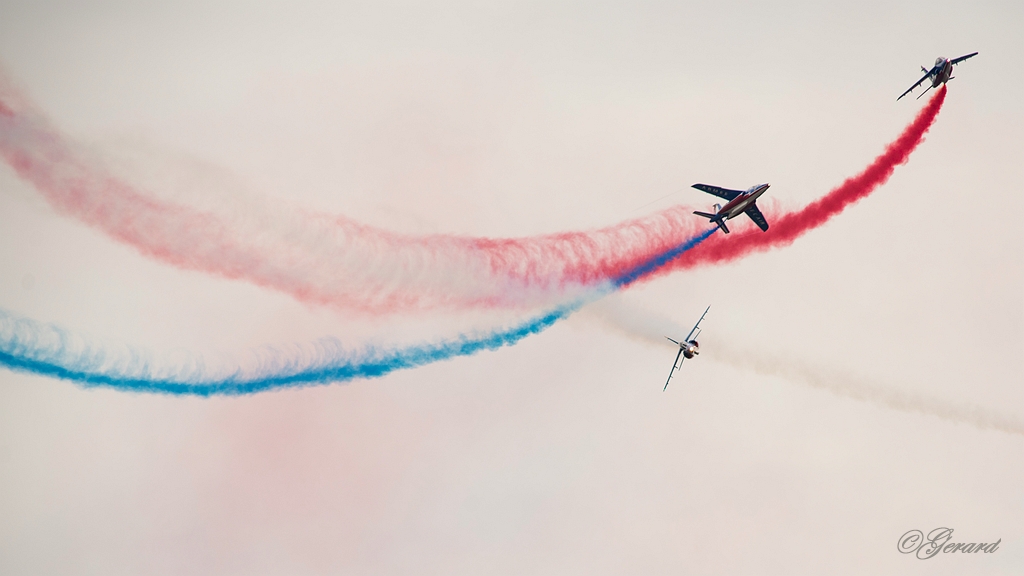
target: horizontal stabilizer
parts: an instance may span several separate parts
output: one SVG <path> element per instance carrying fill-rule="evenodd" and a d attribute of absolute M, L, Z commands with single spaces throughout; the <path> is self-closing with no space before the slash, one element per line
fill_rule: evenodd
<path fill-rule="evenodd" d="M 728 235 L 729 231 L 725 223 L 724 218 L 711 214 L 699 211 L 695 211 L 694 214 L 707 218 L 719 226 L 719 228 Z"/>

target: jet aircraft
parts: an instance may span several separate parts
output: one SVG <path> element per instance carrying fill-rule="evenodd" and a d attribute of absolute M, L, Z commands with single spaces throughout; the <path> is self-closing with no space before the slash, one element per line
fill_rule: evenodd
<path fill-rule="evenodd" d="M 679 350 L 665 385 L 663 391 L 667 390 L 667 386 L 675 371 L 681 367 L 682 362 L 686 359 L 691 359 L 699 354 L 699 345 L 696 339 L 700 332 L 699 326 L 710 307 L 709 305 L 687 337 L 681 342 L 668 337 L 666 338 L 679 346 Z"/>
<path fill-rule="evenodd" d="M 953 78 L 952 75 L 953 66 L 961 62 L 978 54 L 978 52 L 974 52 L 954 59 L 949 59 L 942 57 L 937 58 L 934 65 L 931 69 L 921 68 L 925 75 L 906 91 L 897 98 L 898 100 L 905 96 L 931 77 L 931 85 L 922 92 L 918 99 L 924 95 L 930 88 L 935 88 Z"/>
<path fill-rule="evenodd" d="M 725 207 L 715 203 L 715 213 L 713 214 L 697 211 L 694 214 L 707 218 L 713 223 L 717 224 L 722 231 L 728 234 L 729 230 L 724 221 L 733 218 L 741 213 L 746 213 L 762 231 L 767 231 L 769 226 L 766 220 L 755 204 L 757 198 L 765 192 L 770 185 L 766 183 L 753 186 L 744 191 L 726 189 L 699 183 L 692 186 L 692 187 L 724 199 L 728 201 Z"/>

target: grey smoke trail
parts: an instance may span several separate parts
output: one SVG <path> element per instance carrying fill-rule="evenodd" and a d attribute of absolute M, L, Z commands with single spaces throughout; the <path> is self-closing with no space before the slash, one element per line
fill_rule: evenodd
<path fill-rule="evenodd" d="M 827 391 L 837 395 L 900 411 L 935 416 L 949 421 L 1012 434 L 1024 435 L 1024 420 L 1016 416 L 999 412 L 973 404 L 946 400 L 907 390 L 901 390 L 814 365 L 798 359 L 779 356 L 774 350 L 769 353 L 757 348 L 738 346 L 714 335 L 713 331 L 705 331 L 702 337 L 701 356 L 763 375 L 779 377 L 791 382 Z M 667 335 L 685 336 L 690 327 L 684 327 L 658 314 L 627 303 L 619 296 L 613 295 L 584 309 L 580 314 L 582 318 L 595 320 L 630 337 L 647 343 L 674 346 L 663 337 Z"/>

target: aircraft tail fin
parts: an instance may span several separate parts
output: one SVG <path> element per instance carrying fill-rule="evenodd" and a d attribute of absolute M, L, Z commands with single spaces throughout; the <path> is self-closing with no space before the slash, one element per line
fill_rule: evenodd
<path fill-rule="evenodd" d="M 694 214 L 700 216 L 707 218 L 713 223 L 717 224 L 718 226 L 724 233 L 728 234 L 729 231 L 725 223 L 724 218 L 721 218 L 713 214 L 705 213 L 706 212 L 695 211 Z"/>

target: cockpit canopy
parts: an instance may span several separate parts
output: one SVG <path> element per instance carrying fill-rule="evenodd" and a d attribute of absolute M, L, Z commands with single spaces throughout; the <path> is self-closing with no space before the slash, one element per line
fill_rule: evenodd
<path fill-rule="evenodd" d="M 943 57 L 938 57 L 935 62 L 935 66 L 936 65 L 942 64 L 945 60 L 945 58 Z"/>

